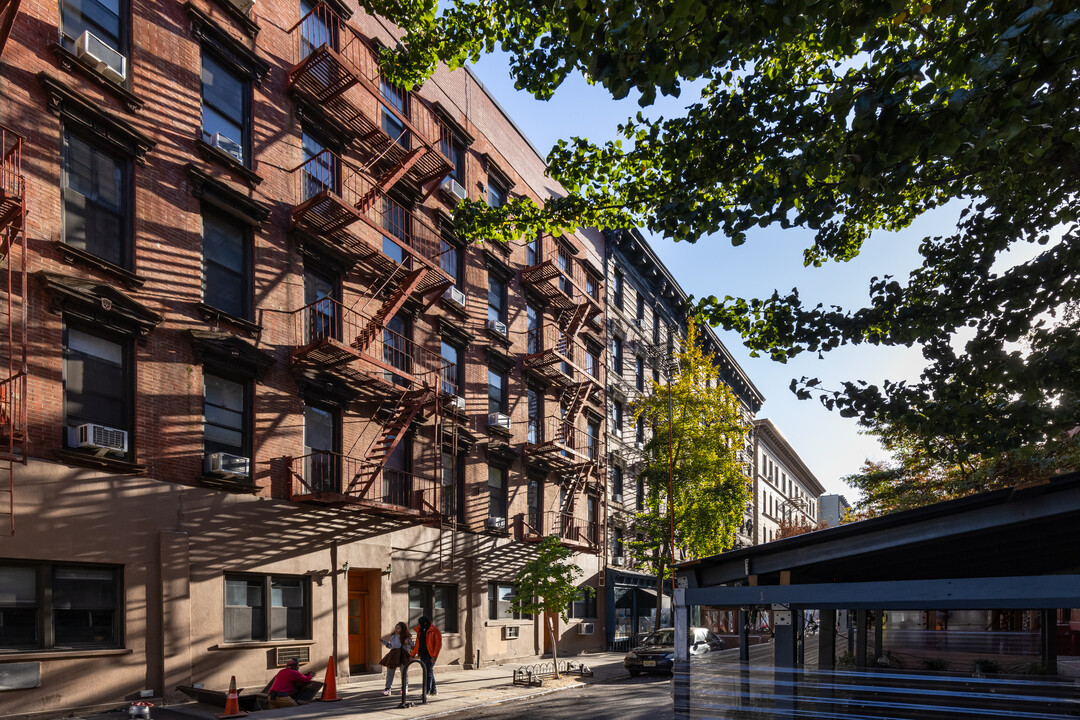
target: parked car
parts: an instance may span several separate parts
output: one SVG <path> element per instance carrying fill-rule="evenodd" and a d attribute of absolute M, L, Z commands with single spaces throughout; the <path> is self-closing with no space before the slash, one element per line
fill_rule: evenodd
<path fill-rule="evenodd" d="M 674 628 L 662 628 L 646 636 L 640 644 L 629 651 L 624 658 L 624 666 L 633 677 L 643 672 L 671 672 L 674 660 Z M 725 645 L 724 641 L 706 628 L 690 628 L 688 642 L 690 655 L 695 656 L 724 649 Z"/>

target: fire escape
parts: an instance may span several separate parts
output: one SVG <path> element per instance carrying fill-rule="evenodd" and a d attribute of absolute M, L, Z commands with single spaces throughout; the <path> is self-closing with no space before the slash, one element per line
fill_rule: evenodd
<path fill-rule="evenodd" d="M 553 312 L 554 319 L 529 328 L 523 364 L 525 368 L 542 377 L 559 390 L 558 414 L 543 418 L 530 426 L 525 448 L 526 457 L 542 460 L 559 475 L 566 490 L 562 506 L 556 511 L 547 513 L 536 528 L 527 522 L 522 534 L 525 540 L 539 540 L 546 532 L 558 535 L 566 544 L 593 552 L 600 550 L 605 538 L 603 490 L 606 473 L 606 458 L 600 424 L 590 425 L 595 431 L 580 430 L 578 422 L 588 401 L 603 402 L 603 343 L 597 340 L 587 343 L 586 338 L 601 312 L 600 297 L 601 284 L 598 279 L 586 279 L 585 270 L 569 245 L 546 236 L 527 245 L 528 265 L 522 272 L 521 285 L 542 298 Z M 578 497 L 588 497 L 587 491 L 592 491 L 595 518 L 583 520 L 575 515 Z"/>
<path fill-rule="evenodd" d="M 15 535 L 15 497 L 14 476 L 16 463 L 26 464 L 27 386 L 27 358 L 26 335 L 27 311 L 25 300 L 27 273 L 25 250 L 25 225 L 26 217 L 25 182 L 21 172 L 22 136 L 0 125 L 0 148 L 3 154 L 0 160 L 0 258 L 3 262 L 3 274 L 6 282 L 0 302 L 0 314 L 3 324 L 3 347 L 6 363 L 0 383 L 0 472 L 4 474 L 3 493 L 7 496 L 0 510 L 0 514 L 7 515 L 9 534 Z M 10 20 L 4 20 L 0 27 L 4 41 L 10 28 Z M 3 9 L 15 13 L 18 5 L 15 1 Z M 17 291 L 24 294 L 20 302 L 16 297 Z"/>
<path fill-rule="evenodd" d="M 422 205 L 408 206 L 400 198 L 431 192 L 453 167 L 440 150 L 448 131 L 422 99 L 397 88 L 381 77 L 376 49 L 356 30 L 322 2 L 290 29 L 298 59 L 288 74 L 288 89 L 294 98 L 349 143 L 344 154 L 322 149 L 293 170 L 298 201 L 291 211 L 290 228 L 316 240 L 356 264 L 356 269 L 371 279 L 372 293 L 347 304 L 326 296 L 293 312 L 292 366 L 299 371 L 332 375 L 348 384 L 360 398 L 377 406 L 374 417 L 382 428 L 361 457 L 319 451 L 293 461 L 293 501 L 362 507 L 390 517 L 439 518 L 446 514 L 438 474 L 442 425 L 458 392 L 440 355 L 420 346 L 392 323 L 410 300 L 427 310 L 454 281 L 443 267 L 441 235 L 425 217 Z M 413 424 L 434 417 L 433 471 L 428 478 L 394 467 L 393 459 Z"/>

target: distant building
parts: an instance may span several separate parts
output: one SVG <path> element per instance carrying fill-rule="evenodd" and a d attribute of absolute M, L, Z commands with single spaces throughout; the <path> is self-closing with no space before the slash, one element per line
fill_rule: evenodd
<path fill-rule="evenodd" d="M 824 488 L 771 420 L 763 418 L 754 421 L 755 466 L 754 481 L 755 522 L 754 527 L 754 544 L 769 542 L 776 538 L 781 520 L 785 519 L 816 526 L 819 520 L 818 498 L 824 493 Z"/>
<path fill-rule="evenodd" d="M 820 520 L 825 523 L 828 527 L 835 527 L 840 524 L 847 510 L 851 508 L 850 504 L 844 496 L 839 494 L 826 494 L 819 497 L 819 508 Z"/>

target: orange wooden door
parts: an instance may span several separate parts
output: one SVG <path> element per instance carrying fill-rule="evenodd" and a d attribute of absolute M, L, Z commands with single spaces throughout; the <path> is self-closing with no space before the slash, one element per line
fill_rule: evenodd
<path fill-rule="evenodd" d="M 368 618 L 368 593 L 366 589 L 366 578 L 359 574 L 350 572 L 348 599 L 348 621 L 349 659 L 350 673 L 366 672 L 369 667 L 367 622 Z"/>

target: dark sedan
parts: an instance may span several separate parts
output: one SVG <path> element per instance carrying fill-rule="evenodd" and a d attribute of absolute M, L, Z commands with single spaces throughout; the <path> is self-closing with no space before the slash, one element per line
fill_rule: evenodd
<path fill-rule="evenodd" d="M 624 666 L 633 677 L 643 672 L 670 672 L 673 666 L 674 652 L 674 628 L 663 628 L 645 637 L 640 645 L 629 651 L 624 659 Z M 688 640 L 690 656 L 695 656 L 724 649 L 724 641 L 706 628 L 691 628 Z"/>

